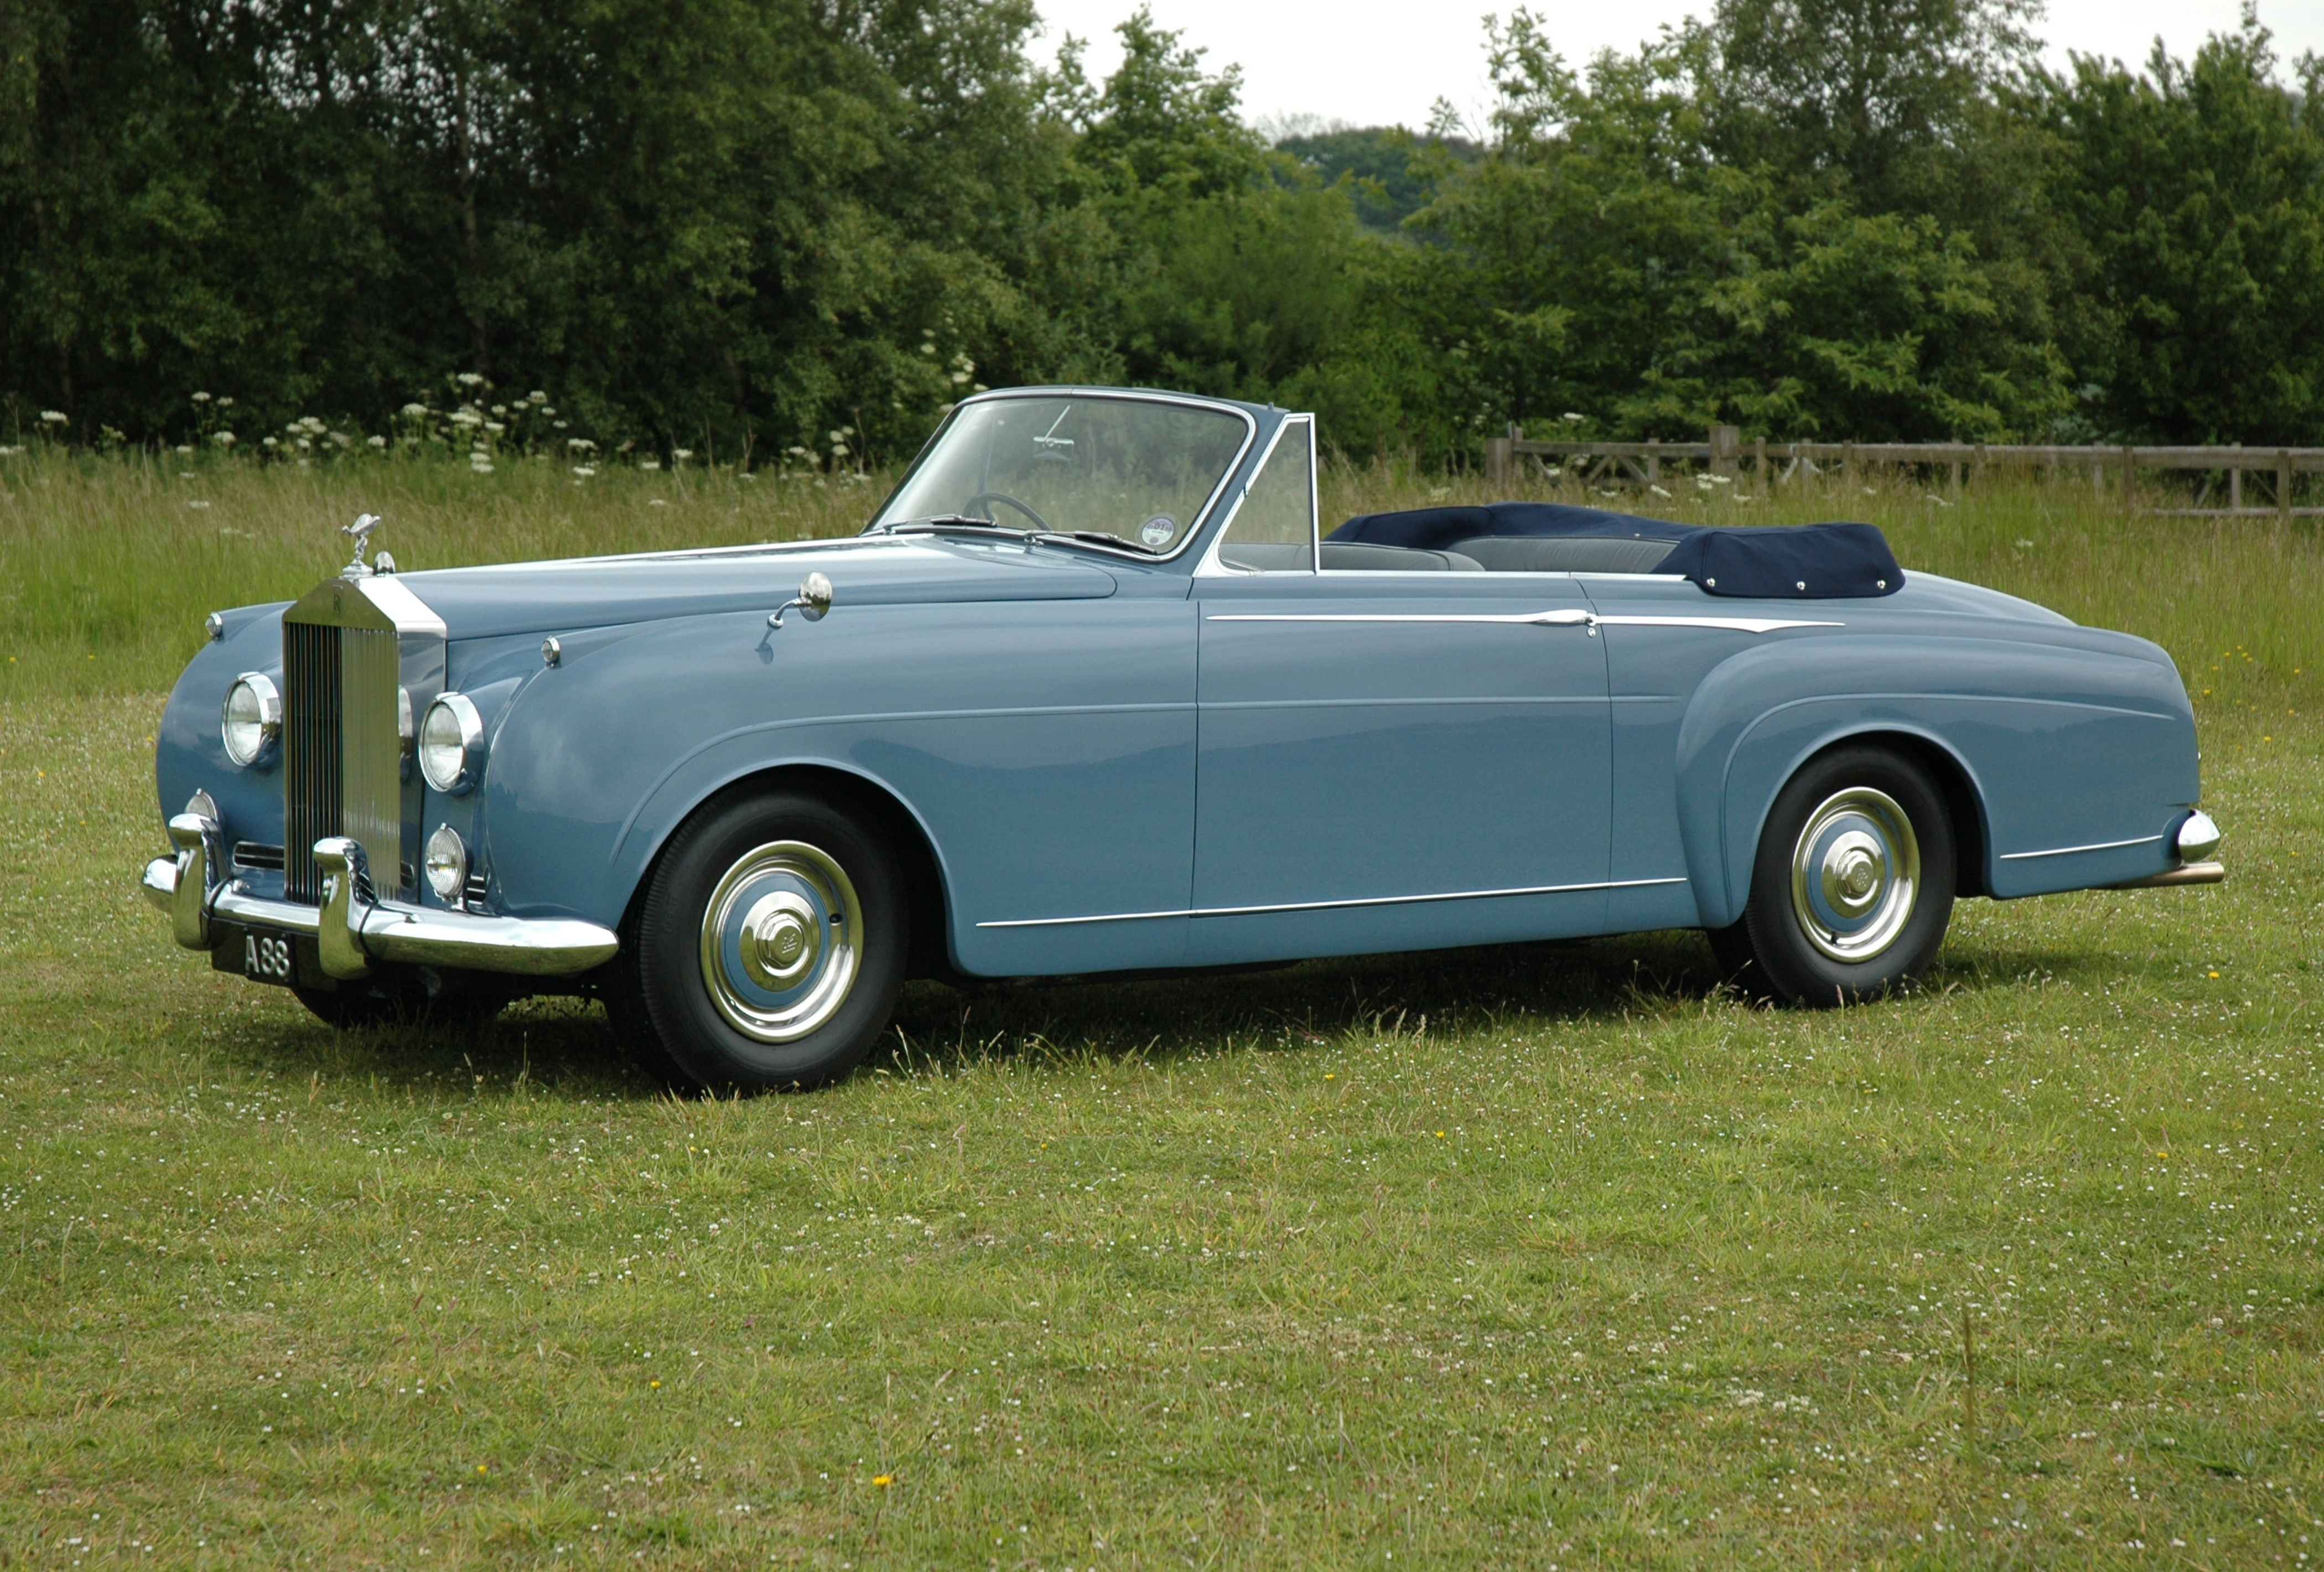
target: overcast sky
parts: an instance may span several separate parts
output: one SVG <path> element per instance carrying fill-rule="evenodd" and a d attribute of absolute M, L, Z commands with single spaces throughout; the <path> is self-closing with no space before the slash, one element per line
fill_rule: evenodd
<path fill-rule="evenodd" d="M 1481 16 L 1488 8 L 1507 14 L 1510 0 L 1446 5 L 1400 0 L 1338 0 L 1329 5 L 1252 4 L 1250 0 L 1150 0 L 1155 20 L 1207 51 L 1206 65 L 1240 64 L 1244 68 L 1246 116 L 1262 125 L 1301 115 L 1364 125 L 1395 124 L 1423 127 L 1437 97 L 1451 99 L 1474 125 L 1490 100 L 1483 64 Z M 2059 64 L 2070 51 L 2143 63 L 2158 34 L 2175 55 L 2187 56 L 2210 32 L 2232 30 L 2238 23 L 2239 0 L 2052 0 L 2038 30 Z M 1569 61 L 1580 63 L 1604 47 L 1628 49 L 1668 23 L 1710 9 L 1702 0 L 1534 0 Z M 1120 60 L 1111 29 L 1135 9 L 1136 0 L 1038 0 L 1049 31 L 1038 51 L 1049 55 L 1066 32 L 1088 40 L 1091 77 L 1102 78 Z M 2311 49 L 2324 54 L 2324 0 L 2263 0 L 2260 14 L 2285 60 Z"/>

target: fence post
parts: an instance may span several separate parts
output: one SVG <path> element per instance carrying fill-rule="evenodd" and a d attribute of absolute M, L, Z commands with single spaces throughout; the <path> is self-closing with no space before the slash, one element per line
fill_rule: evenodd
<path fill-rule="evenodd" d="M 1512 455 L 1512 440 L 1506 437 L 1489 439 L 1486 458 L 1486 476 L 1489 485 L 1499 487 L 1506 485 Z"/>
<path fill-rule="evenodd" d="M 1852 440 L 1844 445 L 1841 466 L 1841 478 L 1844 487 L 1853 485 L 1855 477 L 1855 458 L 1856 445 Z"/>
<path fill-rule="evenodd" d="M 2129 444 L 2122 448 L 2122 508 L 2126 517 L 2135 513 L 2135 474 L 2134 465 L 2135 449 Z"/>
<path fill-rule="evenodd" d="M 2243 471 L 2239 463 L 2231 466 L 2229 469 L 2229 508 L 2231 513 L 2240 513 L 2243 506 L 2242 484 Z M 2239 449 L 2242 443 L 2233 444 Z"/>
<path fill-rule="evenodd" d="M 2292 477 L 2291 457 L 2288 451 L 2278 450 L 2276 471 L 2277 513 L 2280 521 L 2287 521 L 2291 518 L 2292 502 Z"/>
<path fill-rule="evenodd" d="M 1757 500 L 1766 500 L 1771 494 L 1768 477 L 1766 439 L 1763 434 L 1754 439 L 1754 462 L 1755 467 L 1753 494 Z"/>
<path fill-rule="evenodd" d="M 1740 441 L 1739 428 L 1730 425 L 1715 424 L 1709 428 L 1708 443 L 1711 452 L 1711 472 L 1715 476 L 1724 476 L 1732 483 L 1738 475 Z"/>

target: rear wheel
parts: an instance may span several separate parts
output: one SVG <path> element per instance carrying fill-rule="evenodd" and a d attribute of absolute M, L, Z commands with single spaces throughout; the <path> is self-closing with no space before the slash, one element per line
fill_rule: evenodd
<path fill-rule="evenodd" d="M 1918 763 L 1886 749 L 1844 745 L 1809 762 L 1779 793 L 1762 831 L 1746 912 L 1738 923 L 1708 935 L 1722 966 L 1747 988 L 1788 1002 L 1822 1006 L 1878 995 L 1917 976 L 1933 961 L 1948 927 L 1956 882 L 1955 841 L 1942 796 Z"/>
<path fill-rule="evenodd" d="M 861 1061 L 889 1021 L 904 974 L 909 932 L 901 872 L 877 832 L 856 817 L 818 799 L 791 792 L 758 792 L 713 802 L 680 829 L 653 871 L 624 947 L 625 970 L 611 1003 L 613 1017 L 655 1069 L 698 1089 L 747 1091 L 813 1087 L 843 1077 Z"/>

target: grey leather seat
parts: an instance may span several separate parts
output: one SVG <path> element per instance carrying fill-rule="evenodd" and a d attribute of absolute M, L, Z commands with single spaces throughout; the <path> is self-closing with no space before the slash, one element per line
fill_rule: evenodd
<path fill-rule="evenodd" d="M 1440 551 L 1395 547 L 1360 542 L 1326 541 L 1321 545 L 1321 567 L 1330 570 L 1419 571 L 1484 571 L 1481 563 L 1457 551 Z"/>
<path fill-rule="evenodd" d="M 1333 571 L 1484 571 L 1480 562 L 1458 552 L 1416 550 L 1365 543 L 1323 541 L 1321 546 L 1321 567 Z M 1297 571 L 1307 567 L 1306 548 L 1296 543 L 1256 542 L 1239 544 L 1230 541 L 1221 549 L 1221 560 L 1229 566 L 1260 571 Z"/>
<path fill-rule="evenodd" d="M 1455 542 L 1451 550 L 1478 562 L 1485 570 L 1498 572 L 1570 572 L 1650 573 L 1674 548 L 1674 542 L 1624 538 L 1491 536 L 1475 537 Z"/>

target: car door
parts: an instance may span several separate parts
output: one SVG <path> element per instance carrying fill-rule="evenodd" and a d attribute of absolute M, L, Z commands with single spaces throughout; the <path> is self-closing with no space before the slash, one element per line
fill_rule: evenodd
<path fill-rule="evenodd" d="M 1487 573 L 1443 553 L 1384 554 L 1376 549 L 1317 548 L 1312 421 L 1289 419 L 1194 580 L 1198 634 L 1197 796 L 1191 962 L 1204 964 L 1553 937 L 1600 930 L 1609 874 L 1610 755 L 1607 670 L 1585 593 L 1565 575 Z"/>

